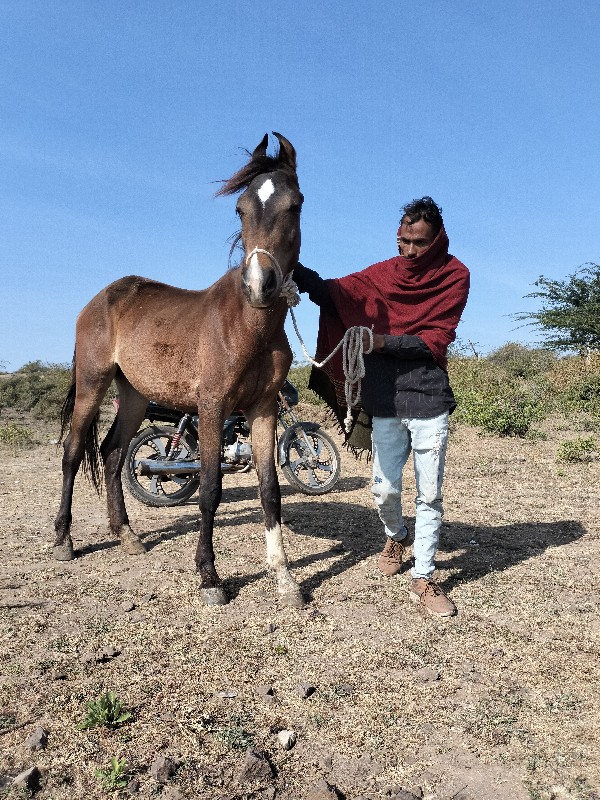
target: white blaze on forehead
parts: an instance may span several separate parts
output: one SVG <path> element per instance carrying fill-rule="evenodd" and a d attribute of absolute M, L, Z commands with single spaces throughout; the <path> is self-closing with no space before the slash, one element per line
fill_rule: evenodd
<path fill-rule="evenodd" d="M 264 208 L 267 201 L 272 195 L 275 191 L 275 189 L 272 180 L 268 177 L 263 183 L 257 193 L 260 200 Z"/>

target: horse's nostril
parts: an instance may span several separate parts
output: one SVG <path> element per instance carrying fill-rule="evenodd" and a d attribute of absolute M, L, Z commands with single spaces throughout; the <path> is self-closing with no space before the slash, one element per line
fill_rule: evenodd
<path fill-rule="evenodd" d="M 277 288 L 277 278 L 274 270 L 270 270 L 268 274 L 264 283 L 264 288 L 265 294 L 270 294 L 275 292 Z"/>

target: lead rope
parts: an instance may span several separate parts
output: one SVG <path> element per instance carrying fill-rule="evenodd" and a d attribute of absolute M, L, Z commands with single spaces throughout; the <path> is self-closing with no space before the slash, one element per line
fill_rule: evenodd
<path fill-rule="evenodd" d="M 282 281 L 281 295 L 285 298 L 291 314 L 294 329 L 300 342 L 305 358 L 315 367 L 322 368 L 337 352 L 342 346 L 342 363 L 345 380 L 344 391 L 347 409 L 344 425 L 346 433 L 350 432 L 353 420 L 351 411 L 361 400 L 361 384 L 365 374 L 364 355 L 371 353 L 373 349 L 373 329 L 362 326 L 354 326 L 347 329 L 342 339 L 330 354 L 321 362 L 315 361 L 308 353 L 298 327 L 293 308 L 300 303 L 300 297 L 297 286 L 293 279 L 293 271 L 284 278 L 281 268 L 274 256 L 268 251 L 261 248 L 255 247 L 246 258 L 246 264 L 255 253 L 263 253 L 269 258 L 278 271 Z M 363 334 L 366 330 L 369 335 L 369 345 L 367 349 L 363 349 Z"/>
<path fill-rule="evenodd" d="M 322 368 L 337 352 L 342 346 L 342 363 L 345 380 L 344 390 L 347 409 L 344 425 L 346 433 L 350 432 L 353 420 L 351 410 L 361 401 L 361 382 L 365 374 L 364 355 L 373 352 L 373 330 L 363 326 L 354 326 L 347 329 L 343 337 L 331 353 L 321 362 L 315 361 L 308 353 L 298 328 L 293 308 L 289 307 L 294 328 L 300 342 L 304 355 L 311 364 L 318 368 Z M 367 349 L 363 349 L 363 334 L 366 330 L 369 335 L 369 345 Z"/>

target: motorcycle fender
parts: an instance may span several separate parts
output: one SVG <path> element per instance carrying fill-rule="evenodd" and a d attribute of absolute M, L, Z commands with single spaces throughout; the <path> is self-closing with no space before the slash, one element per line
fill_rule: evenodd
<path fill-rule="evenodd" d="M 321 427 L 319 424 L 311 422 L 298 422 L 285 430 L 278 442 L 278 460 L 280 465 L 286 465 L 288 461 L 289 444 L 296 436 L 299 429 L 303 429 L 308 432 L 317 430 Z"/>

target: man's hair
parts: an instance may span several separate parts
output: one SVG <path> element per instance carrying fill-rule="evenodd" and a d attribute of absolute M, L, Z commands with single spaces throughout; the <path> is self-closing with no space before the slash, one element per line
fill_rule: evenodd
<path fill-rule="evenodd" d="M 435 235 L 439 232 L 443 225 L 442 210 L 429 195 L 407 203 L 402 209 L 401 223 L 404 221 L 412 225 L 421 219 L 430 224 Z"/>

